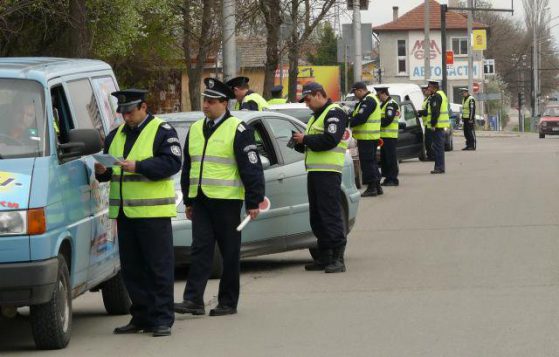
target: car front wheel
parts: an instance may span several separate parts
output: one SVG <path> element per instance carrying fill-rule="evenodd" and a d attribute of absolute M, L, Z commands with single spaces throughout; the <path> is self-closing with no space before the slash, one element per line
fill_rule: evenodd
<path fill-rule="evenodd" d="M 539 138 L 541 139 L 545 138 L 545 134 L 541 133 L 539 133 Z"/>

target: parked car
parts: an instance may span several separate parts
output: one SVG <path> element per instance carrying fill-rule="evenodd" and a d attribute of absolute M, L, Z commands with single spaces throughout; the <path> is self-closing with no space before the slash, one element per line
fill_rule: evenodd
<path fill-rule="evenodd" d="M 311 254 L 315 254 L 316 239 L 313 235 L 310 227 L 307 191 L 307 176 L 305 170 L 304 155 L 286 146 L 292 135 L 292 131 L 305 131 L 305 124 L 291 116 L 270 112 L 239 111 L 232 114 L 254 128 L 256 143 L 264 169 L 266 184 L 266 195 L 271 201 L 271 210 L 263 213 L 243 230 L 241 252 L 241 257 L 247 257 L 299 249 L 310 249 Z M 360 198 L 360 194 L 355 185 L 353 167 L 349 153 L 346 153 L 346 159 L 342 177 L 342 193 L 340 200 L 343 210 L 343 218 L 348 233 L 355 223 Z M 191 222 L 185 218 L 181 192 L 177 176 L 176 186 L 178 201 L 179 216 L 172 221 L 176 263 L 181 264 L 190 263 L 190 248 L 192 243 Z M 184 142 L 190 125 L 204 116 L 202 112 L 189 112 L 161 115 L 162 118 L 170 122 L 177 130 L 180 140 Z M 214 268 L 212 276 L 219 277 L 221 266 L 221 257 L 217 252 L 214 256 Z"/>
<path fill-rule="evenodd" d="M 65 347 L 70 340 L 72 327 L 72 299 L 89 290 L 101 290 L 104 304 L 108 314 L 127 314 L 130 304 L 127 292 L 122 281 L 115 223 L 108 218 L 108 183 L 100 183 L 95 179 L 93 154 L 102 150 L 102 139 L 116 123 L 115 118 L 122 119 L 115 111 L 116 106 L 109 93 L 119 88 L 110 65 L 100 61 L 47 58 L 0 58 L 0 304 L 4 315 L 14 316 L 18 307 L 29 306 L 31 329 L 36 346 L 41 349 L 57 349 Z"/>
<path fill-rule="evenodd" d="M 270 105 L 267 110 L 284 114 L 288 115 L 301 121 L 306 124 L 310 119 L 313 113 L 312 113 L 311 109 L 309 109 L 305 103 L 287 103 L 283 104 L 278 104 Z"/>
<path fill-rule="evenodd" d="M 559 135 L 559 107 L 555 106 L 550 106 L 545 109 L 540 119 L 538 124 L 539 132 L 539 138 L 543 139 L 547 135 Z"/>
<path fill-rule="evenodd" d="M 409 83 L 382 83 L 384 84 L 372 85 L 367 85 L 367 89 L 372 93 L 376 93 L 374 87 L 382 85 L 387 87 L 391 97 L 399 104 L 404 101 L 408 101 L 412 102 L 415 108 L 421 108 L 423 101 L 424 97 L 423 93 L 421 89 L 417 84 Z M 347 95 L 344 101 L 347 102 L 356 101 L 355 95 L 351 93 Z"/>

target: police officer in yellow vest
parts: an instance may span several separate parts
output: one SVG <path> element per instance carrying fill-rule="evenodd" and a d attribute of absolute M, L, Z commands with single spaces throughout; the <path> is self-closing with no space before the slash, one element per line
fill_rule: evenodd
<path fill-rule="evenodd" d="M 399 186 L 399 181 L 398 176 L 399 172 L 397 152 L 397 145 L 399 130 L 399 106 L 394 99 L 390 97 L 388 87 L 379 86 L 375 88 L 381 104 L 381 137 L 383 141 L 383 145 L 381 148 L 381 170 L 382 174 L 385 178 L 381 186 Z"/>
<path fill-rule="evenodd" d="M 234 110 L 240 110 L 261 111 L 269 107 L 268 102 L 259 94 L 249 89 L 249 77 L 239 76 L 241 77 L 236 77 L 230 80 L 226 83 L 231 89 L 237 102 L 235 104 Z"/>
<path fill-rule="evenodd" d="M 477 143 L 475 133 L 475 118 L 476 106 L 475 99 L 469 93 L 468 88 L 460 88 L 463 97 L 462 104 L 462 110 L 461 117 L 463 125 L 464 136 L 466 140 L 466 147 L 461 150 L 472 151 L 476 150 Z"/>
<path fill-rule="evenodd" d="M 203 110 L 206 117 L 196 122 L 191 126 L 184 145 L 185 152 L 181 180 L 181 184 L 186 210 L 186 217 L 192 221 L 192 239 L 191 264 L 183 297 L 183 302 L 175 304 L 175 312 L 205 315 L 204 292 L 211 273 L 215 245 L 216 241 L 223 260 L 223 272 L 220 280 L 217 306 L 210 311 L 210 316 L 222 316 L 236 313 L 240 289 L 240 257 L 241 233 L 235 230 L 240 223 L 241 211 L 244 199 L 247 214 L 254 219 L 259 214 L 258 205 L 264 198 L 264 180 L 263 169 L 257 151 L 253 130 L 239 119 L 231 115 L 227 109 L 228 100 L 235 96 L 230 88 L 216 79 L 206 78 L 205 83 Z"/>
<path fill-rule="evenodd" d="M 424 96 L 424 101 L 423 101 L 421 110 L 418 111 L 418 114 L 422 117 L 422 121 L 425 129 L 424 138 L 424 142 L 426 154 L 427 161 L 434 161 L 433 151 L 432 146 L 432 142 L 433 132 L 431 129 L 431 119 L 429 115 L 429 101 L 431 94 L 427 84 L 421 86 L 422 91 Z"/>
<path fill-rule="evenodd" d="M 272 88 L 271 91 L 272 98 L 268 100 L 268 104 L 270 105 L 279 104 L 283 104 L 287 103 L 287 99 L 282 97 L 283 85 L 279 85 Z"/>
<path fill-rule="evenodd" d="M 341 174 L 344 166 L 347 141 L 342 139 L 347 125 L 347 115 L 340 107 L 329 99 L 323 87 L 318 83 L 312 82 L 304 85 L 302 91 L 302 99 L 313 112 L 313 116 L 309 120 L 305 133 L 294 133 L 293 138 L 296 144 L 294 149 L 305 154 L 305 163 L 308 174 L 307 183 L 311 228 L 318 241 L 319 259 L 304 267 L 309 271 L 318 271 L 323 270 L 327 273 L 345 272 L 344 254 L 346 243 L 346 233 L 344 228 L 340 198 L 341 194 Z"/>
<path fill-rule="evenodd" d="M 380 136 L 381 114 L 380 102 L 377 97 L 368 90 L 365 82 L 356 82 L 352 87 L 352 92 L 359 101 L 354 110 L 350 120 L 350 124 L 352 131 L 352 135 L 357 141 L 360 164 L 364 183 L 368 185 L 367 189 L 362 193 L 362 197 L 376 196 L 384 193 L 380 184 L 381 178 L 376 157 L 377 147 L 379 143 Z"/>
<path fill-rule="evenodd" d="M 449 110 L 449 106 L 447 97 L 443 90 L 439 90 L 439 83 L 436 81 L 429 81 L 429 90 L 431 94 L 428 116 L 429 114 L 431 118 L 431 129 L 433 132 L 433 148 L 435 160 L 434 170 L 431 171 L 431 174 L 445 174 L 445 153 L 444 149 L 445 133 L 445 128 L 450 127 Z"/>
<path fill-rule="evenodd" d="M 154 336 L 166 336 L 171 334 L 171 327 L 174 321 L 173 304 L 174 270 L 173 240 L 171 222 L 171 217 L 176 216 L 175 192 L 172 176 L 180 170 L 182 153 L 177 133 L 172 126 L 148 112 L 145 97 L 147 91 L 134 89 L 129 89 L 112 93 L 118 100 L 117 112 L 123 115 L 125 123 L 110 132 L 106 138 L 104 152 L 122 160 L 114 166 L 107 168 L 98 163 L 94 164 L 96 176 L 99 181 L 111 181 L 109 199 L 109 217 L 117 220 L 118 237 L 121 267 L 125 284 L 132 302 L 130 310 L 132 318 L 128 325 L 114 329 L 114 333 L 119 334 L 143 332 L 152 332 Z"/>

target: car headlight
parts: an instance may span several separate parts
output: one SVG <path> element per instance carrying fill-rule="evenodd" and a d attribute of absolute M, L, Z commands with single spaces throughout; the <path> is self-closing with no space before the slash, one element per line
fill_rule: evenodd
<path fill-rule="evenodd" d="M 0 212 L 0 235 L 18 235 L 27 233 L 27 211 L 8 211 L 4 212 Z"/>

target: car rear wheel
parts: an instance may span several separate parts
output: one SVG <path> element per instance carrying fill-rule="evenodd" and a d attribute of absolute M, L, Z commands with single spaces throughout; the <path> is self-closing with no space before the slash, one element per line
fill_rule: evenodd
<path fill-rule="evenodd" d="M 541 133 L 539 133 L 539 138 L 541 139 L 545 138 L 545 134 Z"/>
<path fill-rule="evenodd" d="M 58 257 L 58 276 L 56 284 L 49 302 L 38 305 L 32 305 L 30 308 L 30 318 L 33 337 L 37 348 L 45 350 L 61 349 L 67 346 L 70 340 L 72 325 L 72 308 L 71 291 L 69 273 L 65 258 L 61 254 Z"/>

